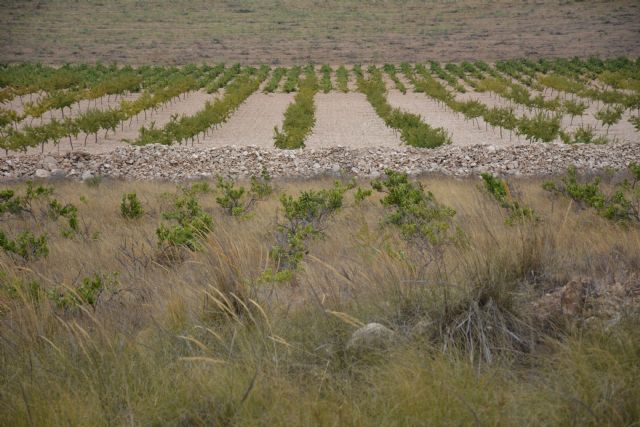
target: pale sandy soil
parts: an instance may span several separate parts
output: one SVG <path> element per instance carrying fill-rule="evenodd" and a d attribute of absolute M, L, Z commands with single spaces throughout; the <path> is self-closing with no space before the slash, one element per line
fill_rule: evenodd
<path fill-rule="evenodd" d="M 234 145 L 254 145 L 273 149 L 274 126 L 281 127 L 285 110 L 293 100 L 295 93 L 277 93 L 267 94 L 260 92 L 256 92 L 247 99 L 230 118 L 228 122 L 209 132 L 207 136 L 196 146 L 203 147 Z"/>
<path fill-rule="evenodd" d="M 222 93 L 222 90 L 217 94 L 207 94 L 204 90 L 188 92 L 178 100 L 164 105 L 156 112 L 148 111 L 146 121 L 142 112 L 138 117 L 124 123 L 124 127 L 118 127 L 115 133 L 110 133 L 105 137 L 102 131 L 98 134 L 98 140 L 96 145 L 93 134 L 88 137 L 86 146 L 82 146 L 85 139 L 84 133 L 80 135 L 73 143 L 75 148 L 90 153 L 101 153 L 108 152 L 119 146 L 128 145 L 123 140 L 127 139 L 132 140 L 138 137 L 140 128 L 144 126 L 149 127 L 153 122 L 158 129 L 169 122 L 172 115 L 192 115 L 203 109 L 206 102 L 214 99 Z M 44 153 L 70 152 L 71 148 L 67 138 L 57 146 L 51 143 L 45 145 Z M 27 150 L 27 154 L 41 153 L 41 147 L 34 147 Z"/>
<path fill-rule="evenodd" d="M 503 133 L 503 138 L 501 139 L 498 131 L 486 130 L 484 122 L 479 118 L 480 129 L 476 124 L 466 120 L 462 115 L 455 114 L 424 94 L 411 92 L 410 90 L 404 95 L 395 89 L 388 89 L 388 101 L 392 106 L 408 112 L 420 115 L 423 121 L 433 127 L 443 127 L 449 132 L 455 145 L 471 145 L 475 144 L 508 145 L 517 141 L 515 136 L 511 142 L 509 141 L 508 132 Z"/>
<path fill-rule="evenodd" d="M 376 113 L 364 95 L 360 93 L 348 93 L 335 92 L 327 94 L 320 93 L 315 96 L 316 112 L 316 123 L 312 133 L 305 142 L 305 146 L 309 148 L 316 148 L 339 145 L 357 148 L 383 146 L 397 146 L 402 144 L 398 135 L 391 129 L 386 126 Z"/>

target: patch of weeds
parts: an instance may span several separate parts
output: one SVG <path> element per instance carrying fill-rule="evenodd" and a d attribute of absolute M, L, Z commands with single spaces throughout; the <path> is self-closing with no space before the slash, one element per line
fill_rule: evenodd
<path fill-rule="evenodd" d="M 130 219 L 135 219 L 139 218 L 144 214 L 144 210 L 141 203 L 138 198 L 136 193 L 129 193 L 123 194 L 120 207 L 120 211 L 123 218 Z"/>
<path fill-rule="evenodd" d="M 64 228 L 62 231 L 63 237 L 69 237 L 78 232 L 79 229 L 77 213 L 78 211 L 76 206 L 70 203 L 64 205 L 56 199 L 52 199 L 49 204 L 49 213 L 52 218 L 56 220 L 60 217 L 67 219 L 68 223 L 68 228 Z"/>
<path fill-rule="evenodd" d="M 183 194 L 176 196 L 173 205 L 173 209 L 167 212 L 162 215 L 165 220 L 172 220 L 178 223 L 173 225 L 161 224 L 156 232 L 159 242 L 160 249 L 169 250 L 183 247 L 196 252 L 200 247 L 199 240 L 207 234 L 213 229 L 213 220 L 211 216 L 204 212 L 194 194 L 194 189 L 192 188 L 183 192 Z"/>
<path fill-rule="evenodd" d="M 371 185 L 376 190 L 385 194 L 381 202 L 389 211 L 384 221 L 399 228 L 404 238 L 414 244 L 425 257 L 427 264 L 433 261 L 441 260 L 445 246 L 452 244 L 460 244 L 465 240 L 462 230 L 454 224 L 453 219 L 457 213 L 454 209 L 439 203 L 431 192 L 426 192 L 419 182 L 413 183 L 409 182 L 407 174 L 386 169 L 384 179 L 372 181 Z"/>
<path fill-rule="evenodd" d="M 114 273 L 106 275 L 95 273 L 94 275 L 83 278 L 80 285 L 74 288 L 59 287 L 48 292 L 48 297 L 58 308 L 67 310 L 76 307 L 84 305 L 88 305 L 95 309 L 103 292 L 109 289 L 113 289 L 117 286 L 118 280 L 118 274 Z"/>
<path fill-rule="evenodd" d="M 289 280 L 299 268 L 304 256 L 308 251 L 308 244 L 310 240 L 322 236 L 328 221 L 343 205 L 343 195 L 354 186 L 350 184 L 345 185 L 339 182 L 335 182 L 332 188 L 318 191 L 312 190 L 302 192 L 298 197 L 283 194 L 280 199 L 284 215 L 284 221 L 278 221 L 275 236 L 276 242 L 269 253 L 275 267 L 267 270 L 263 275 L 263 281 L 278 280 Z"/>
<path fill-rule="evenodd" d="M 271 177 L 264 169 L 260 178 L 253 176 L 251 179 L 251 185 L 248 193 L 243 186 L 235 187 L 234 182 L 225 180 L 221 177 L 218 177 L 217 188 L 222 194 L 216 198 L 216 202 L 221 206 L 228 215 L 240 217 L 246 215 L 252 208 L 257 200 L 261 200 L 267 197 L 271 194 L 273 190 L 270 183 Z"/>
<path fill-rule="evenodd" d="M 507 210 L 508 215 L 505 221 L 507 225 L 513 225 L 517 223 L 532 222 L 537 222 L 539 219 L 532 208 L 526 206 L 514 196 L 510 188 L 509 183 L 504 180 L 495 177 L 489 173 L 482 173 L 481 176 L 483 180 L 486 191 L 499 203 L 501 207 Z"/>
<path fill-rule="evenodd" d="M 47 238 L 45 234 L 36 237 L 31 231 L 23 231 L 19 233 L 15 239 L 11 239 L 0 229 L 0 247 L 7 253 L 17 255 L 26 261 L 33 260 L 47 256 L 49 252 L 47 244 Z"/>
<path fill-rule="evenodd" d="M 560 182 L 548 181 L 543 184 L 543 188 L 551 193 L 565 196 L 571 198 L 582 209 L 589 207 L 595 209 L 599 215 L 610 220 L 625 224 L 629 222 L 640 222 L 640 188 L 637 184 L 640 180 L 640 165 L 632 163 L 628 168 L 632 181 L 626 179 L 614 186 L 613 191 L 607 193 L 600 188 L 601 178 L 597 176 L 590 180 L 580 180 L 575 166 L 569 167 L 565 176 L 561 178 Z"/>

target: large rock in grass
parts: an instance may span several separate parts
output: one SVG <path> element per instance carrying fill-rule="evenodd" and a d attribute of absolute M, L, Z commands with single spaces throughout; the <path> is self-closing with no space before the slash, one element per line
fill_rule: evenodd
<path fill-rule="evenodd" d="M 387 349 L 391 343 L 392 344 L 396 337 L 396 334 L 390 329 L 378 323 L 370 323 L 355 331 L 347 343 L 346 348 L 348 351 L 357 353 L 371 351 Z"/>

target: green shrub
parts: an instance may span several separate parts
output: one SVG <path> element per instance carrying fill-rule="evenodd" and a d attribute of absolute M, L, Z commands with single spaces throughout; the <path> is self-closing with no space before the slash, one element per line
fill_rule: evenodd
<path fill-rule="evenodd" d="M 300 84 L 300 88 L 293 101 L 286 110 L 281 132 L 276 125 L 274 129 L 274 144 L 277 148 L 284 149 L 296 149 L 304 147 L 304 141 L 311 132 L 315 123 L 315 107 L 314 98 L 318 88 L 317 78 L 313 69 L 307 70 L 305 79 Z"/>
<path fill-rule="evenodd" d="M 187 191 L 175 197 L 173 210 L 163 213 L 162 217 L 166 220 L 173 220 L 178 223 L 174 225 L 161 224 L 156 231 L 159 246 L 164 249 L 184 247 L 192 251 L 198 250 L 200 247 L 199 240 L 213 229 L 213 221 L 212 217 L 203 211 L 194 195 Z"/>
<path fill-rule="evenodd" d="M 139 200 L 136 193 L 129 193 L 123 194 L 120 207 L 120 211 L 123 218 L 128 219 L 136 219 L 141 217 L 144 213 L 141 202 Z"/>
<path fill-rule="evenodd" d="M 597 119 L 606 127 L 608 135 L 610 126 L 615 124 L 619 122 L 625 110 L 624 106 L 616 106 L 612 107 L 608 106 L 596 112 L 597 113 L 593 116 Z"/>
<path fill-rule="evenodd" d="M 462 230 L 453 223 L 456 211 L 437 202 L 434 195 L 430 192 L 425 192 L 420 182 L 412 183 L 408 181 L 408 174 L 387 170 L 383 179 L 372 181 L 372 187 L 379 192 L 386 193 L 381 203 L 391 211 L 385 218 L 385 222 L 398 227 L 404 238 L 412 242 L 428 257 L 434 259 L 440 259 L 445 245 L 462 243 L 463 239 Z"/>
<path fill-rule="evenodd" d="M 606 193 L 600 188 L 601 178 L 597 176 L 590 181 L 582 182 L 579 178 L 575 166 L 569 167 L 565 176 L 558 182 L 549 181 L 543 184 L 544 189 L 555 194 L 563 195 L 572 199 L 583 209 L 589 207 L 595 209 L 600 216 L 617 222 L 624 223 L 631 221 L 636 222 L 640 221 L 640 187 L 635 186 L 640 176 L 640 169 L 637 164 L 631 164 L 628 169 L 634 180 L 632 184 L 626 180 L 616 185 L 610 193 Z"/>
<path fill-rule="evenodd" d="M 533 209 L 525 206 L 513 196 L 508 183 L 504 180 L 500 180 L 489 173 L 482 173 L 481 176 L 483 180 L 486 191 L 500 204 L 500 206 L 508 211 L 508 216 L 505 221 L 508 225 L 512 225 L 526 221 L 531 221 L 536 222 L 538 219 Z"/>
<path fill-rule="evenodd" d="M 92 276 L 83 278 L 81 284 L 73 290 L 65 287 L 60 287 L 50 290 L 48 294 L 50 300 L 60 309 L 68 309 L 86 304 L 90 306 L 95 310 L 101 295 L 106 289 L 115 287 L 117 280 L 117 274 L 114 273 L 108 276 L 96 273 Z"/>
<path fill-rule="evenodd" d="M 48 256 L 49 250 L 47 244 L 47 238 L 44 234 L 37 237 L 30 231 L 23 231 L 18 234 L 15 240 L 12 240 L 0 229 L 0 246 L 5 252 L 17 255 L 26 261 Z"/>
<path fill-rule="evenodd" d="M 336 71 L 336 81 L 338 89 L 339 90 L 344 93 L 348 93 L 348 72 L 345 66 L 344 65 L 339 67 Z"/>
<path fill-rule="evenodd" d="M 79 228 L 77 213 L 78 211 L 76 206 L 70 203 L 63 205 L 58 200 L 54 199 L 49 202 L 49 211 L 50 215 L 53 219 L 57 219 L 60 217 L 66 218 L 68 221 L 68 229 L 63 229 L 62 234 L 66 237 L 78 232 Z"/>
<path fill-rule="evenodd" d="M 276 244 L 271 248 L 270 256 L 275 265 L 275 272 L 281 277 L 290 277 L 293 272 L 297 270 L 307 250 L 308 241 L 313 238 L 321 236 L 328 221 L 342 206 L 344 193 L 352 188 L 352 185 L 346 185 L 336 182 L 332 188 L 318 191 L 311 190 L 302 192 L 297 198 L 289 195 L 283 194 L 280 199 L 284 214 L 284 222 L 278 222 L 275 236 Z M 269 270 L 267 275 L 271 275 L 273 270 Z"/>
<path fill-rule="evenodd" d="M 539 141 L 543 142 L 551 142 L 558 136 L 561 128 L 560 124 L 561 116 L 557 114 L 552 116 L 549 116 L 543 112 L 540 112 L 531 117 L 522 117 L 517 125 L 518 133 L 525 136 L 528 141 L 533 142 Z"/>
<path fill-rule="evenodd" d="M 218 190 L 222 192 L 221 196 L 216 197 L 216 201 L 224 210 L 228 215 L 235 216 L 243 216 L 251 210 L 256 201 L 261 200 L 270 195 L 273 190 L 270 184 L 271 178 L 264 168 L 260 177 L 252 176 L 250 190 L 247 192 L 244 187 L 235 187 L 233 181 L 224 180 L 222 177 L 218 177 L 217 186 Z"/>
<path fill-rule="evenodd" d="M 602 136 L 596 136 L 595 130 L 592 126 L 588 125 L 589 126 L 581 126 L 576 129 L 572 134 L 560 130 L 560 137 L 563 142 L 567 144 L 584 143 L 597 144 L 599 145 L 606 144 L 609 142 L 606 137 Z"/>
<path fill-rule="evenodd" d="M 566 114 L 570 115 L 571 119 L 571 125 L 575 116 L 583 116 L 588 107 L 588 106 L 585 102 L 574 100 L 566 100 L 563 104 L 563 109 Z"/>
<path fill-rule="evenodd" d="M 259 177 L 253 176 L 251 178 L 251 191 L 257 199 L 261 200 L 267 197 L 272 194 L 273 190 L 271 183 L 272 179 L 266 168 L 263 168 Z"/>
<path fill-rule="evenodd" d="M 451 143 L 451 139 L 445 128 L 434 128 L 423 122 L 420 116 L 397 109 L 393 109 L 386 99 L 386 89 L 379 70 L 372 68 L 371 71 L 372 76 L 368 81 L 362 77 L 358 77 L 358 87 L 361 93 L 365 94 L 378 115 L 384 120 L 387 125 L 399 131 L 402 139 L 405 143 L 411 146 L 425 148 L 432 148 Z"/>
<path fill-rule="evenodd" d="M 32 181 L 28 181 L 24 195 L 19 195 L 13 190 L 8 189 L 0 191 L 0 216 L 6 213 L 10 213 L 16 215 L 20 215 L 24 213 L 34 214 L 33 209 L 32 202 L 36 200 L 45 199 L 53 194 L 53 187 L 47 187 L 40 185 L 35 187 Z"/>
<path fill-rule="evenodd" d="M 39 302 L 43 295 L 43 290 L 41 284 L 35 280 L 25 280 L 15 277 L 10 277 L 5 271 L 0 271 L 0 298 L 4 295 L 12 299 L 21 299 L 34 304 Z M 0 309 L 0 313 L 2 313 L 2 309 Z"/>

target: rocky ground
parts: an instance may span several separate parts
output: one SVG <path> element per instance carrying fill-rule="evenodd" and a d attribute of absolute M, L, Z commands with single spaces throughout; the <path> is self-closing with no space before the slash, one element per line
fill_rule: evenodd
<path fill-rule="evenodd" d="M 143 147 L 120 147 L 109 153 L 96 154 L 74 152 L 57 155 L 25 155 L 0 158 L 0 180 L 40 178 L 62 178 L 85 179 L 95 176 L 140 180 L 158 179 L 175 181 L 211 177 L 217 175 L 238 178 L 258 175 L 264 167 L 274 177 L 306 177 L 344 174 L 367 177 L 377 176 L 388 168 L 404 171 L 414 175 L 434 173 L 458 176 L 474 175 L 486 171 L 501 175 L 524 176 L 543 176 L 562 172 L 571 164 L 585 171 L 596 171 L 608 168 L 623 169 L 633 162 L 640 163 L 640 143 L 617 143 L 604 146 L 590 145 L 530 144 L 502 147 L 487 145 L 461 146 L 449 146 L 431 150 L 404 147 L 349 148 L 340 146 L 316 149 L 290 150 L 267 149 L 254 146 L 197 148 L 182 146 L 151 145 Z"/>

